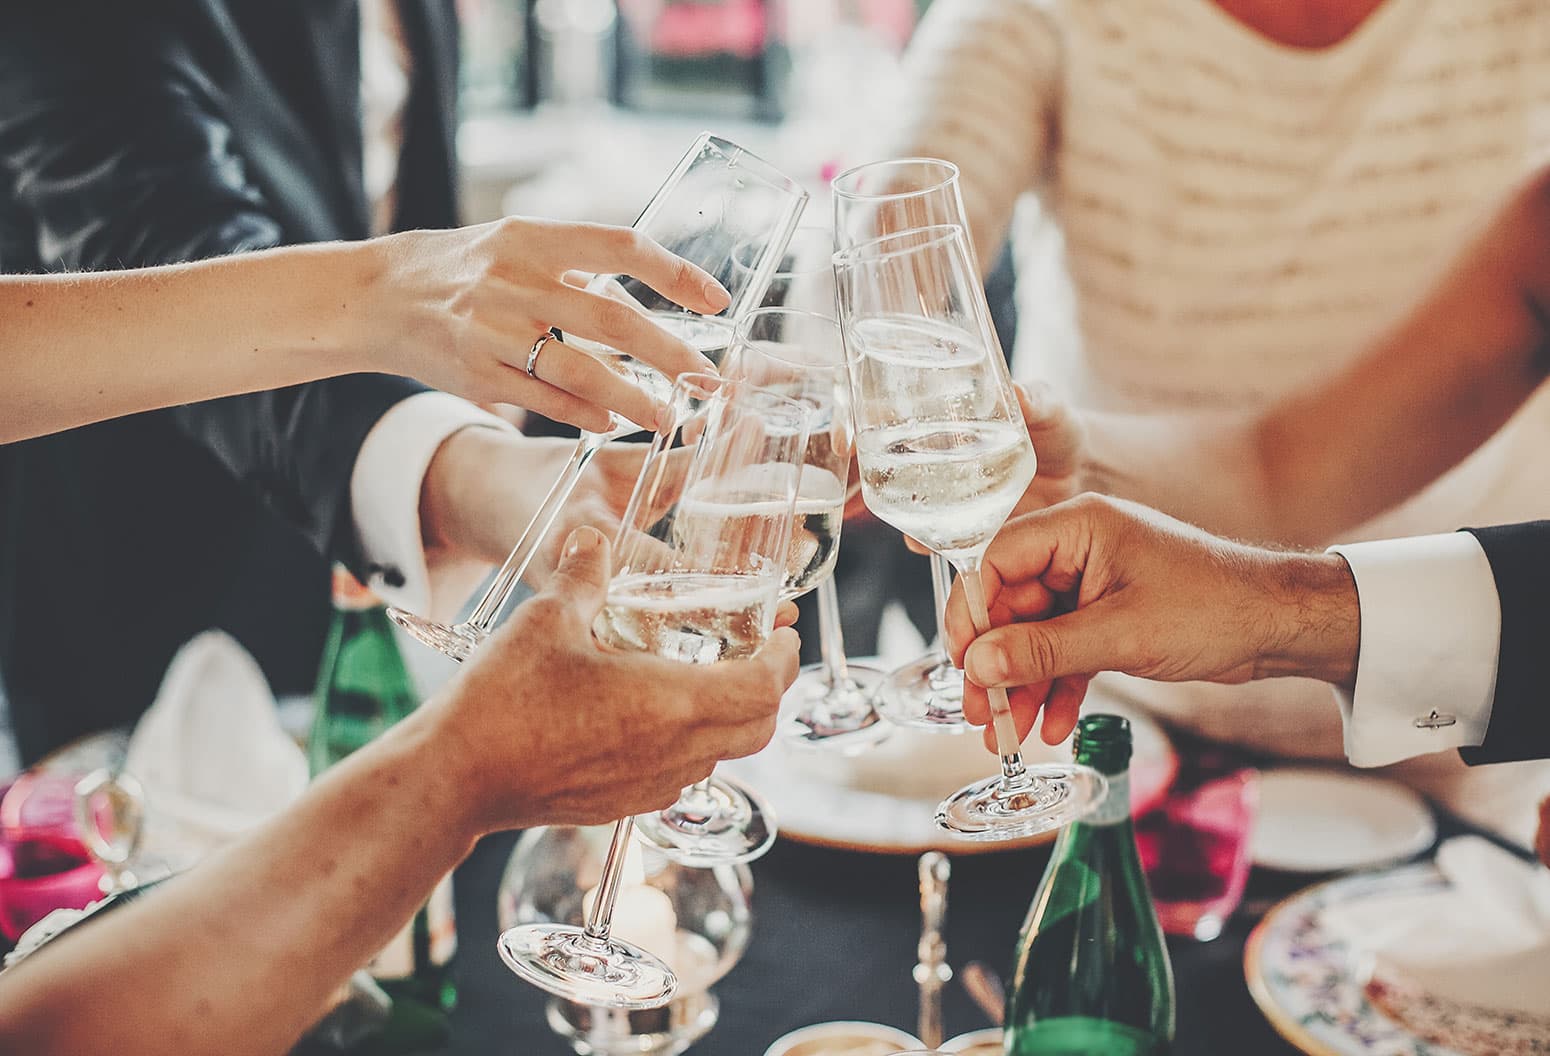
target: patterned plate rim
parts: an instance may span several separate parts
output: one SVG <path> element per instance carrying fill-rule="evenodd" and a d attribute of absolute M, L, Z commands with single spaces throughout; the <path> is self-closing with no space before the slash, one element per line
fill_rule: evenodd
<path fill-rule="evenodd" d="M 1263 962 L 1263 946 L 1270 931 L 1282 917 L 1296 910 L 1300 904 L 1318 897 L 1333 888 L 1362 882 L 1369 883 L 1389 876 L 1441 877 L 1434 863 L 1427 861 L 1393 867 L 1359 871 L 1315 884 L 1293 893 L 1275 904 L 1256 925 L 1246 941 L 1243 958 L 1247 987 L 1257 1006 L 1275 1031 L 1287 1042 L 1310 1056 L 1351 1056 L 1351 1050 L 1336 1049 L 1312 1034 L 1279 1004 L 1266 979 Z M 1362 1004 L 1388 1023 L 1408 1034 L 1408 1030 L 1370 1002 L 1363 993 Z M 1435 1044 L 1432 1052 L 1437 1056 L 1457 1056 L 1456 1050 Z M 1418 1043 L 1425 1039 L 1414 1038 Z"/>

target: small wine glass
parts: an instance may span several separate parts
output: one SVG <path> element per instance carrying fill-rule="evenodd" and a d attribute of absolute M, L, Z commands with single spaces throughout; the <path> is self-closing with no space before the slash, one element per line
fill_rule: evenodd
<path fill-rule="evenodd" d="M 991 629 L 980 572 L 984 552 L 1034 478 L 1036 457 L 991 326 L 963 227 L 940 225 L 890 235 L 835 254 L 840 317 L 851 380 L 864 499 L 881 519 L 947 557 L 958 570 L 977 632 Z M 1074 764 L 1025 765 L 1005 690 L 990 690 L 989 698 L 1002 773 L 960 790 L 942 803 L 935 818 L 941 827 L 970 839 L 1013 840 L 1059 827 L 1085 813 L 1102 796 L 1106 782 L 1095 770 Z"/>
<path fill-rule="evenodd" d="M 834 218 L 834 248 L 839 251 L 896 232 L 942 224 L 955 224 L 968 229 L 957 166 L 941 159 L 905 158 L 868 163 L 840 173 L 831 183 Z M 963 677 L 946 654 L 944 612 L 951 581 L 951 566 L 945 557 L 935 554 L 929 559 L 937 636 L 928 654 L 889 673 L 876 689 L 875 708 L 893 723 L 930 732 L 961 733 L 971 728 L 962 716 Z M 967 246 L 972 263 L 974 253 L 972 243 Z M 977 292 L 983 304 L 983 288 Z"/>
<path fill-rule="evenodd" d="M 806 190 L 740 146 L 706 133 L 698 137 L 633 225 L 668 250 L 713 274 L 733 296 L 730 305 L 718 316 L 706 317 L 681 308 L 631 276 L 598 275 L 587 288 L 622 299 L 650 315 L 655 322 L 720 365 L 738 317 L 759 304 L 808 200 Z M 448 625 L 395 607 L 388 610 L 391 618 L 418 640 L 461 662 L 488 637 L 589 463 L 607 442 L 642 430 L 615 414 L 610 430 L 600 433 L 583 432 L 567 464 L 512 551 L 466 620 Z M 572 336 L 566 341 L 593 354 L 658 398 L 665 398 L 671 381 L 627 353 Z M 742 249 L 744 265 L 733 267 L 733 248 Z"/>
<path fill-rule="evenodd" d="M 783 700 L 782 737 L 795 746 L 835 749 L 850 753 L 862 751 L 886 737 L 891 731 L 871 705 L 871 688 L 883 673 L 846 662 L 833 579 L 846 503 L 853 494 L 847 486 L 854 446 L 848 375 L 838 324 L 829 315 L 788 307 L 764 307 L 749 313 L 738 326 L 734 341 L 735 376 L 789 397 L 810 408 L 812 417 L 801 479 L 783 597 L 792 601 L 817 587 L 823 663 L 805 668 Z M 825 263 L 829 303 L 833 303 L 832 264 Z"/>
<path fill-rule="evenodd" d="M 615 571 L 593 630 L 598 641 L 614 649 L 650 653 L 682 662 L 704 664 L 753 655 L 772 632 L 788 551 L 800 461 L 807 442 L 807 410 L 753 386 L 708 375 L 685 374 L 674 383 L 669 404 L 674 424 L 653 440 L 631 498 L 615 548 Z M 557 996 L 591 1006 L 625 1009 L 658 1008 L 670 1000 L 678 984 L 672 970 L 658 954 L 612 936 L 611 925 L 634 821 L 626 818 L 617 824 L 585 927 L 555 923 L 524 924 L 504 931 L 497 944 L 502 959 L 519 977 Z"/>

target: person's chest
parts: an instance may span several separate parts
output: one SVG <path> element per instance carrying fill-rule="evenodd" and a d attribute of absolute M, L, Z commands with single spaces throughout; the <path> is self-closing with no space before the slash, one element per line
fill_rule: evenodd
<path fill-rule="evenodd" d="M 1212 391 L 1230 399 L 1272 396 L 1341 361 L 1406 302 L 1460 240 L 1485 204 L 1517 181 L 1550 144 L 1550 12 L 1506 0 L 1457 5 L 1427 0 L 1392 0 L 1340 46 L 1310 53 L 1276 46 L 1203 0 L 1166 0 L 1144 7 L 1089 0 L 1067 4 L 1064 91 L 1060 107 L 1058 160 L 1050 189 L 1079 296 L 1086 358 L 1094 372 L 1139 390 Z"/>

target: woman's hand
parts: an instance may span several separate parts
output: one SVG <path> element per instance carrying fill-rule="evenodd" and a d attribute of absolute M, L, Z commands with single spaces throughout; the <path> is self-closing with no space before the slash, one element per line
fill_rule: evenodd
<path fill-rule="evenodd" d="M 651 397 L 598 360 L 556 339 L 544 344 L 530 378 L 525 368 L 533 344 L 552 328 L 629 353 L 673 378 L 686 371 L 714 369 L 706 358 L 653 323 L 641 308 L 613 297 L 580 289 L 576 271 L 630 275 L 688 310 L 712 315 L 728 307 L 730 296 L 710 275 L 629 228 L 515 217 L 457 230 L 405 232 L 356 246 L 369 260 L 362 304 L 341 303 L 340 310 L 355 319 L 356 357 L 362 369 L 409 375 L 482 404 L 510 403 L 590 431 L 607 431 L 612 410 L 645 428 L 655 428 L 660 407 Z"/>

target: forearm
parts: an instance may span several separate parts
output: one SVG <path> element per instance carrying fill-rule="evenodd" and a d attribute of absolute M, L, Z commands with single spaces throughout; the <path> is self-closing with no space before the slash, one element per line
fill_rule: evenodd
<path fill-rule="evenodd" d="M 1544 172 L 1512 196 L 1421 300 L 1347 368 L 1272 405 L 1256 416 L 1133 416 L 1092 414 L 1088 421 L 1091 487 L 1147 503 L 1221 534 L 1288 545 L 1316 546 L 1399 503 L 1462 460 L 1501 427 L 1544 380 L 1550 361 L 1550 176 Z"/>
<path fill-rule="evenodd" d="M 369 244 L 340 244 L 288 248 L 163 268 L 72 275 L 0 277 L 0 319 L 5 319 L 0 365 L 7 379 L 4 413 L 0 413 L 0 442 L 9 442 L 139 411 L 289 385 L 371 368 L 352 316 L 365 310 L 375 273 Z"/>
<path fill-rule="evenodd" d="M 0 1049 L 36 1055 L 111 1051 L 122 1056 L 177 1053 L 239 1056 L 282 1053 L 318 1018 L 331 992 L 391 938 L 444 874 L 466 854 L 474 832 L 456 777 L 438 763 L 434 709 L 425 709 L 332 770 L 283 816 L 145 898 L 61 937 L 6 974 L 0 989 Z"/>

